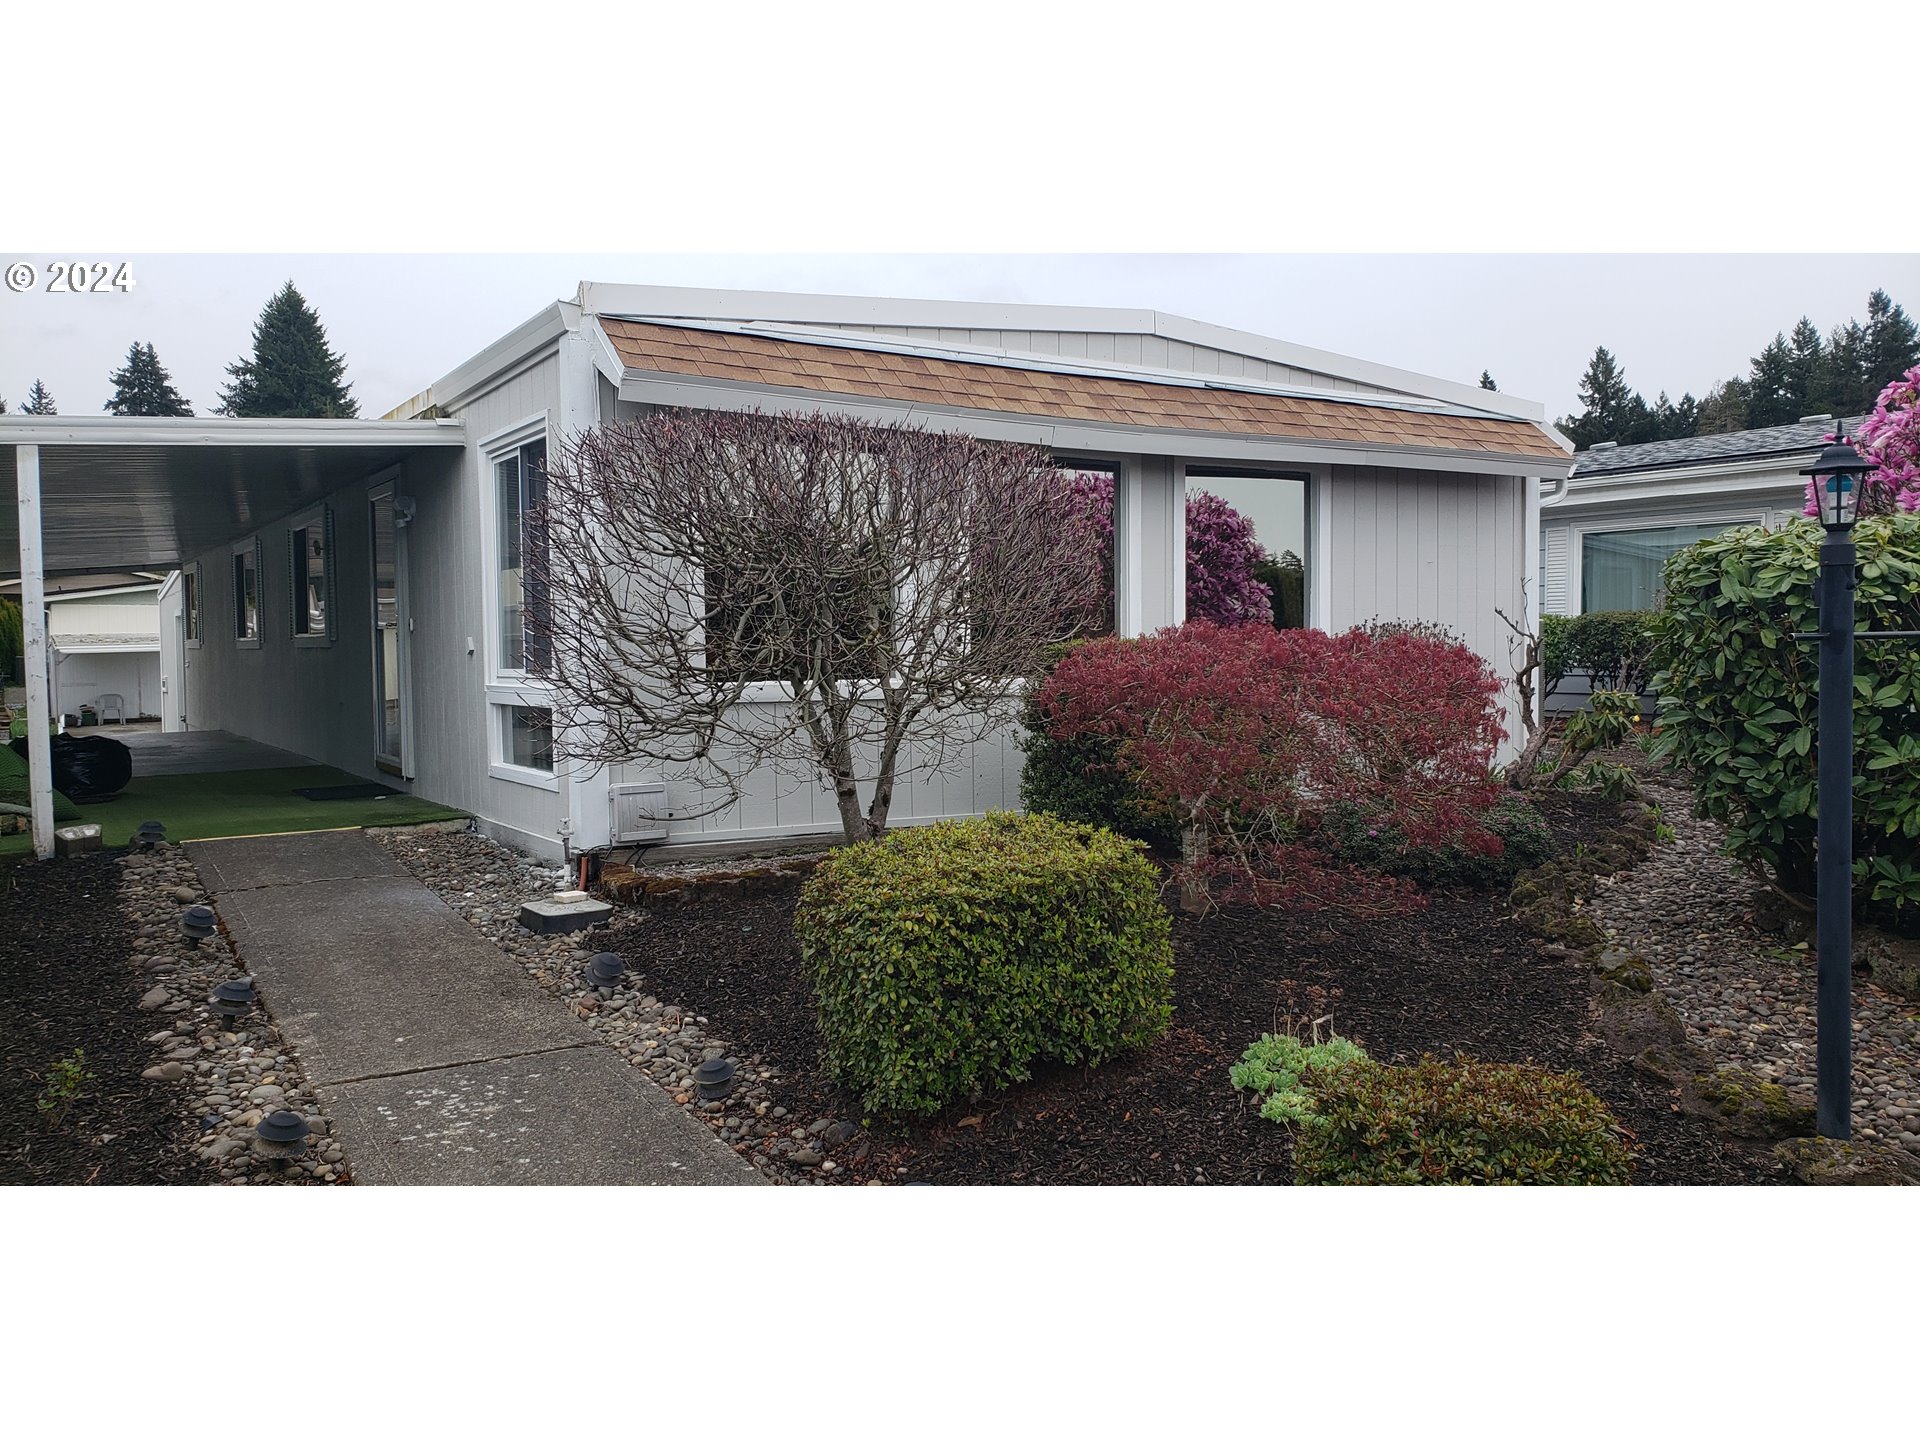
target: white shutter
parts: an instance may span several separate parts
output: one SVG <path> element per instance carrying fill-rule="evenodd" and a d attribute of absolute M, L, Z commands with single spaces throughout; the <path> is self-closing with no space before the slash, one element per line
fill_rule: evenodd
<path fill-rule="evenodd" d="M 1567 615 L 1574 613 L 1571 594 L 1571 530 L 1565 524 L 1542 530 L 1543 559 L 1542 564 L 1542 609 L 1544 614 Z"/>

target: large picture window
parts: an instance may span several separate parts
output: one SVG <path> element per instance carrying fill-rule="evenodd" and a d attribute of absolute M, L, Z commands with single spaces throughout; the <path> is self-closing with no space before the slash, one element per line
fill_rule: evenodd
<path fill-rule="evenodd" d="M 537 573 L 545 553 L 545 537 L 533 512 L 545 500 L 546 440 L 541 437 L 493 459 L 498 516 L 500 648 L 499 663 L 501 670 L 544 674 L 548 659 L 545 638 L 546 608 Z M 530 575 L 529 558 L 535 562 Z"/>
<path fill-rule="evenodd" d="M 1660 574 L 1666 560 L 1680 550 L 1728 530 L 1730 523 L 1678 526 L 1585 534 L 1582 544 L 1582 613 L 1658 609 L 1664 601 Z"/>

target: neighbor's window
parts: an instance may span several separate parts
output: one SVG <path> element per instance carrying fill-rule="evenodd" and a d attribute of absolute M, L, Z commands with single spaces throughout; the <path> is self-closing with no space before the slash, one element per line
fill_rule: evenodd
<path fill-rule="evenodd" d="M 539 674 L 546 672 L 548 649 L 543 633 L 546 621 L 545 595 L 537 580 L 528 577 L 526 562 L 531 558 L 537 565 L 545 559 L 545 540 L 530 512 L 544 501 L 546 490 L 546 441 L 542 437 L 494 459 L 499 521 L 499 595 L 501 646 L 499 662 L 502 669 Z"/>
<path fill-rule="evenodd" d="M 1699 541 L 1721 534 L 1734 522 L 1710 525 L 1678 526 L 1585 534 L 1582 547 L 1582 613 L 1658 609 L 1665 599 L 1660 575 L 1665 561 L 1675 553 Z"/>
<path fill-rule="evenodd" d="M 182 574 L 183 611 L 185 622 L 185 640 L 197 643 L 203 640 L 201 604 L 200 573 L 198 565 L 184 567 Z"/>
<path fill-rule="evenodd" d="M 328 614 L 330 603 L 329 527 L 324 509 L 294 526 L 289 533 L 292 628 L 296 636 L 323 637 L 328 634 Z"/>
<path fill-rule="evenodd" d="M 240 640 L 257 642 L 260 636 L 259 571 L 257 544 L 251 544 L 235 551 L 232 558 L 235 637 Z"/>
<path fill-rule="evenodd" d="M 505 727 L 503 753 L 506 764 L 549 773 L 553 771 L 551 710 L 545 708 L 503 706 Z"/>

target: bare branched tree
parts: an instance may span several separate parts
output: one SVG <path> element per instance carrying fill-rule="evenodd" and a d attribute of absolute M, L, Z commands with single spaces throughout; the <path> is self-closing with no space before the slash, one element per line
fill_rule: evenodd
<path fill-rule="evenodd" d="M 1099 605 L 1102 557 L 1085 544 L 1070 493 L 1044 450 L 911 427 L 816 415 L 664 410 L 578 435 L 550 462 L 545 503 L 530 519 L 527 615 L 548 646 L 556 756 L 600 765 L 642 758 L 699 780 L 716 810 L 736 801 L 751 773 L 809 768 L 830 787 L 850 841 L 884 832 L 899 776 L 942 768 L 1018 713 L 1020 681 L 1038 674 L 1046 647 L 1085 633 Z"/>

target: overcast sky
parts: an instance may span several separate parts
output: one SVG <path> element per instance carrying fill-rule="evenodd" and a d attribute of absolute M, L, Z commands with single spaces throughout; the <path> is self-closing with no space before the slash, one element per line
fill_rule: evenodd
<path fill-rule="evenodd" d="M 66 258 L 132 262 L 131 293 L 47 294 L 44 254 L 13 254 L 41 270 L 41 285 L 25 295 L 0 290 L 0 395 L 16 411 L 35 377 L 43 379 L 64 415 L 98 414 L 112 391 L 108 377 L 134 341 L 151 342 L 198 413 L 212 411 L 229 362 L 249 351 L 251 327 L 268 296 L 290 277 L 320 314 L 366 415 L 379 416 L 554 299 L 570 298 L 580 279 L 952 299 L 1154 308 L 1468 383 L 1488 368 L 1505 391 L 1545 403 L 1550 418 L 1572 411 L 1579 377 L 1596 344 L 1608 345 L 1649 401 L 1663 388 L 1675 399 L 1742 372 L 1768 338 L 1806 314 L 1824 331 L 1864 312 L 1867 293 L 1877 285 L 1920 313 L 1920 258 L 1913 255 L 1718 256 L 1712 255 L 908 255 L 888 256 L 746 255 L 439 256 L 429 255 L 75 255 Z"/>

